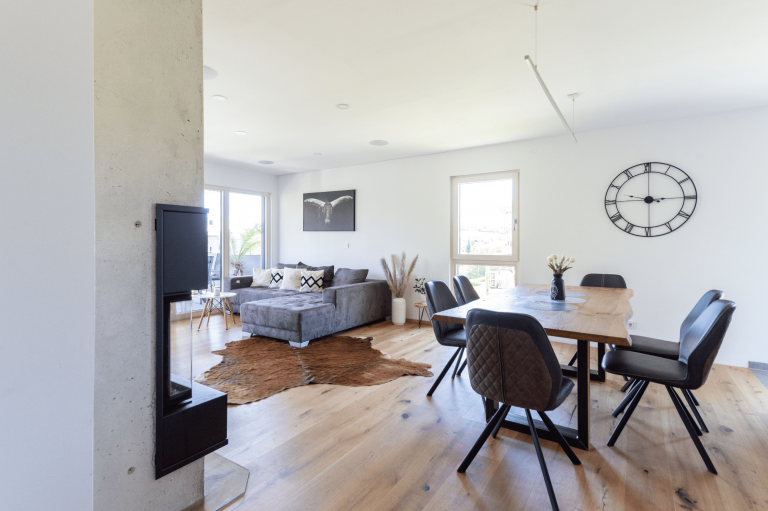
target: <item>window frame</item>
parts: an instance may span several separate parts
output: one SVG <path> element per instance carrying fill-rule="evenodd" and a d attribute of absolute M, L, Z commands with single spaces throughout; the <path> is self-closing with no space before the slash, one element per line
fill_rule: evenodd
<path fill-rule="evenodd" d="M 230 243 L 229 238 L 229 194 L 234 193 L 260 196 L 264 198 L 263 207 L 264 230 L 263 237 L 266 247 L 262 247 L 262 262 L 265 268 L 271 268 L 271 194 L 267 192 L 261 192 L 206 184 L 203 189 L 223 192 L 221 204 L 222 210 L 221 214 L 222 222 L 222 245 L 221 249 L 222 257 L 222 278 L 226 277 L 230 277 L 230 264 L 224 264 L 224 261 L 230 261 L 229 247 Z"/>
<path fill-rule="evenodd" d="M 452 279 L 457 273 L 457 266 L 462 265 L 514 267 L 515 283 L 517 286 L 518 276 L 519 250 L 519 191 L 520 185 L 519 170 L 504 171 L 456 176 L 451 176 L 450 265 L 450 274 Z M 513 184 L 512 205 L 512 250 L 510 255 L 495 255 L 461 254 L 458 247 L 459 239 L 459 184 L 488 181 L 496 181 L 502 179 L 512 179 Z"/>

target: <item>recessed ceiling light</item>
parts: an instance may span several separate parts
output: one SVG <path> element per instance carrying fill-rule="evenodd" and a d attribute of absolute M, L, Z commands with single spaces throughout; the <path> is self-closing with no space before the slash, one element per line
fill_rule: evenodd
<path fill-rule="evenodd" d="M 315 152 L 317 153 L 313 153 L 314 156 L 319 156 L 323 153 Z"/>
<path fill-rule="evenodd" d="M 335 105 L 340 109 L 349 109 L 350 107 L 350 105 L 342 103 Z"/>
<path fill-rule="evenodd" d="M 378 146 L 383 146 L 388 144 L 388 142 L 384 140 L 373 140 L 369 142 L 371 145 Z"/>
<path fill-rule="evenodd" d="M 218 72 L 215 70 L 207 66 L 203 66 L 203 78 L 206 80 L 214 79 L 218 76 Z"/>
<path fill-rule="evenodd" d="M 213 94 L 212 99 L 219 101 L 226 101 L 229 99 L 225 96 L 221 95 L 214 95 Z"/>
<path fill-rule="evenodd" d="M 247 135 L 247 132 L 243 131 L 236 131 L 235 134 L 238 135 L 243 136 Z"/>
<path fill-rule="evenodd" d="M 270 165 L 274 163 L 273 161 L 265 160 L 261 160 L 257 162 L 260 164 L 269 165 Z"/>

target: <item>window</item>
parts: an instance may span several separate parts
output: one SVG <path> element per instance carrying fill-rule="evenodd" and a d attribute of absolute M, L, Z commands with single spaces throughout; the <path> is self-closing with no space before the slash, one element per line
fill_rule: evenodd
<path fill-rule="evenodd" d="M 515 287 L 517 280 L 516 270 L 519 252 L 518 241 L 518 215 L 519 173 L 515 171 L 451 177 L 451 276 L 462 274 L 467 276 L 481 297 Z"/>
<path fill-rule="evenodd" d="M 251 275 L 254 268 L 269 268 L 269 243 L 268 228 L 269 194 L 243 191 L 214 187 L 205 187 L 205 207 L 209 209 L 208 222 L 208 245 L 210 276 L 209 281 L 211 287 L 220 286 L 222 276 Z M 228 260 L 227 264 L 221 263 Z"/>

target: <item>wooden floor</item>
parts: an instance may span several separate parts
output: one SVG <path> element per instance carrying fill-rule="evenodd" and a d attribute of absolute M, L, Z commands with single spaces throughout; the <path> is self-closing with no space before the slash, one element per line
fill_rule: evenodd
<path fill-rule="evenodd" d="M 455 470 L 484 427 L 481 399 L 471 389 L 466 372 L 452 381 L 449 373 L 431 399 L 425 396 L 435 378 L 406 377 L 378 386 L 353 388 L 328 385 L 313 385 L 292 389 L 257 403 L 228 408 L 229 445 L 217 452 L 251 470 L 248 490 L 237 506 L 238 511 L 297 510 L 494 510 L 548 510 L 550 505 L 530 436 L 502 430 L 497 440 L 490 440 L 463 476 Z M 708 473 L 663 387 L 651 385 L 615 447 L 609 449 L 605 444 L 617 421 L 609 414 L 622 398 L 620 378 L 592 384 L 592 445 L 589 451 L 575 450 L 583 465 L 574 467 L 555 443 L 541 441 L 561 510 L 768 510 L 768 392 L 748 369 L 715 365 L 706 385 L 697 392 L 701 412 L 711 432 L 701 438 L 720 474 L 716 476 Z M 430 327 L 410 322 L 400 328 L 385 322 L 347 332 L 352 335 L 375 337 L 374 346 L 393 357 L 431 363 L 436 375 L 454 351 L 437 344 Z M 239 326 L 225 331 L 222 316 L 216 316 L 193 337 L 196 375 L 218 362 L 220 357 L 209 353 L 230 341 L 244 338 Z M 551 417 L 559 424 L 574 426 L 575 392 Z M 552 343 L 562 362 L 567 360 L 575 349 L 572 345 Z"/>

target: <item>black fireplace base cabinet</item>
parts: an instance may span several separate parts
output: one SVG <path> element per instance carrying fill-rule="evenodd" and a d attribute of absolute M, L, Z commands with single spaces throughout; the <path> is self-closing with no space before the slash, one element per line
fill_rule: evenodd
<path fill-rule="evenodd" d="M 191 381 L 192 373 L 192 291 L 206 289 L 208 284 L 207 208 L 156 204 L 156 302 L 155 453 L 155 477 L 158 479 L 222 447 L 227 444 L 227 394 Z M 172 338 L 172 333 L 184 330 L 179 324 L 173 325 L 170 317 L 175 313 L 189 318 L 188 338 Z"/>
<path fill-rule="evenodd" d="M 158 430 L 157 435 L 162 438 L 163 453 L 162 460 L 164 467 L 157 467 L 158 476 L 161 477 L 207 454 L 227 445 L 227 394 L 193 382 L 191 402 L 180 405 L 165 413 L 162 422 L 162 431 Z"/>

